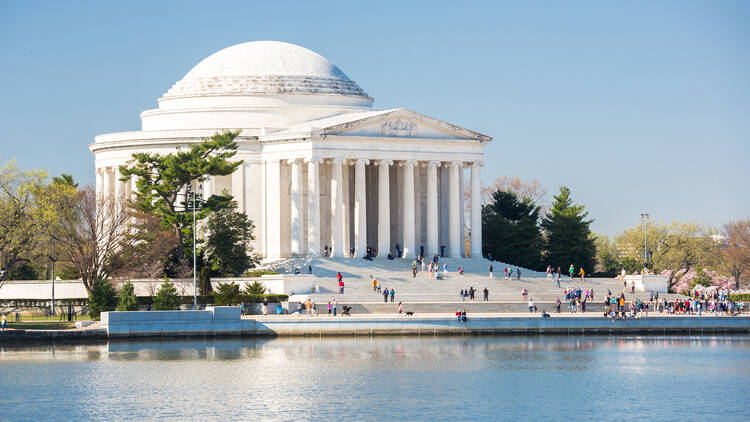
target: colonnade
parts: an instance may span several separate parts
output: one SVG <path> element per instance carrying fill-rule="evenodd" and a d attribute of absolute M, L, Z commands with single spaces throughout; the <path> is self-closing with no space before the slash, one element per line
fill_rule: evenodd
<path fill-rule="evenodd" d="M 357 159 L 332 158 L 328 159 L 291 159 L 282 161 L 290 167 L 289 253 L 293 256 L 319 256 L 323 253 L 330 257 L 365 256 L 369 246 L 377 251 L 377 257 L 386 257 L 395 252 L 392 248 L 397 243 L 401 245 L 404 257 L 416 257 L 423 248 L 426 257 L 445 252 L 445 256 L 458 257 L 465 255 L 463 221 L 464 203 L 462 181 L 463 168 L 471 168 L 470 241 L 470 257 L 481 257 L 481 235 L 480 174 L 481 162 L 400 160 L 384 159 Z M 330 212 L 323 207 L 327 219 L 325 237 L 321 232 L 321 165 L 330 165 L 330 189 L 327 196 L 330 200 Z M 368 243 L 368 219 L 372 222 L 375 218 L 367 215 L 376 211 L 377 219 L 376 240 L 371 235 Z M 391 168 L 398 166 L 397 189 L 392 193 Z M 368 204 L 369 189 L 377 189 L 377 204 Z M 370 166 L 377 166 L 377 180 L 366 175 Z M 447 173 L 447 187 L 444 181 L 439 187 L 438 170 Z M 424 224 L 419 246 L 415 239 L 423 218 Z M 398 220 L 397 238 L 392 238 L 392 222 Z M 354 184 L 349 183 L 349 165 L 354 167 Z M 442 225 L 447 225 L 447 238 L 439 239 Z M 440 210 L 447 206 L 447 218 L 440 219 Z M 308 166 L 306 186 L 303 180 L 304 166 Z M 349 212 L 353 212 L 351 229 L 349 223 Z M 353 206 L 350 211 L 350 195 L 353 196 Z M 353 242 L 350 246 L 349 237 L 353 231 Z M 424 178 L 419 168 L 426 168 Z M 395 209 L 397 215 L 391 215 Z"/>

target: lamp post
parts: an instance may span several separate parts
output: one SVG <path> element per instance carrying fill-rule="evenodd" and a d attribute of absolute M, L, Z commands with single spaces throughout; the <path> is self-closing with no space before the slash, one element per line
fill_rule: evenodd
<path fill-rule="evenodd" d="M 641 213 L 641 217 L 643 225 L 644 235 L 644 267 L 647 267 L 648 262 L 647 249 L 647 221 L 649 217 L 649 214 L 645 213 Z"/>
<path fill-rule="evenodd" d="M 187 194 L 192 196 L 192 209 L 193 223 L 192 227 L 193 237 L 193 273 L 194 295 L 194 310 L 197 310 L 197 270 L 196 263 L 197 265 L 196 242 L 196 192 L 193 192 L 192 185 L 188 184 L 187 187 Z M 199 189 L 203 186 L 199 185 Z"/>

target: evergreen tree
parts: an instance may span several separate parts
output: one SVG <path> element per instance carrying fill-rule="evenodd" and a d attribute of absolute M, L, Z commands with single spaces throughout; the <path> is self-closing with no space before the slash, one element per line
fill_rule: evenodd
<path fill-rule="evenodd" d="M 587 273 L 593 272 L 596 253 L 595 238 L 591 235 L 590 225 L 594 220 L 587 220 L 588 213 L 583 205 L 573 204 L 568 187 L 561 186 L 559 195 L 554 196 L 552 207 L 547 213 L 541 224 L 545 232 L 547 243 L 547 247 L 545 256 L 546 262 L 554 267 L 561 267 L 564 273 L 571 264 L 577 269 L 582 267 Z"/>
<path fill-rule="evenodd" d="M 234 141 L 239 132 L 225 131 L 214 135 L 197 144 L 191 145 L 189 149 L 163 155 L 156 153 L 134 153 L 127 167 L 120 167 L 121 179 L 126 181 L 135 176 L 138 190 L 134 204 L 138 210 L 158 216 L 164 226 L 172 229 L 179 240 L 177 255 L 178 259 L 192 259 L 192 213 L 184 210 L 192 211 L 192 202 L 182 194 L 185 188 L 195 182 L 200 182 L 210 175 L 230 175 L 243 161 L 229 162 L 236 153 L 237 145 Z M 202 208 L 195 214 L 198 220 L 204 218 L 211 212 L 227 206 L 231 200 L 231 195 L 213 195 L 201 204 Z"/>
<path fill-rule="evenodd" d="M 173 310 L 178 309 L 180 302 L 180 298 L 177 293 L 177 291 L 173 283 L 165 278 L 165 279 L 161 287 L 153 301 L 155 310 Z"/>
<path fill-rule="evenodd" d="M 89 296 L 89 313 L 92 319 L 99 319 L 101 312 L 110 311 L 114 311 L 117 302 L 116 293 L 109 280 L 98 278 L 93 283 Z"/>
<path fill-rule="evenodd" d="M 203 266 L 199 272 L 198 283 L 199 294 L 203 296 L 211 294 L 213 289 L 212 290 L 210 270 L 208 266 Z"/>
<path fill-rule="evenodd" d="M 206 248 L 204 254 L 213 273 L 222 276 L 240 276 L 248 269 L 254 267 L 256 261 L 253 256 L 248 253 L 248 242 L 254 239 L 253 232 L 254 226 L 251 220 L 249 220 L 246 214 L 238 212 L 236 201 L 231 201 L 228 207 L 212 212 L 206 223 Z"/>
<path fill-rule="evenodd" d="M 531 199 L 525 198 L 520 201 L 515 193 L 497 190 L 491 194 L 491 202 L 482 208 L 483 255 L 511 264 L 538 270 L 541 266 L 541 254 L 543 242 L 538 224 L 540 209 Z"/>
<path fill-rule="evenodd" d="M 117 307 L 117 311 L 137 311 L 139 307 L 136 296 L 134 290 L 134 285 L 130 282 L 128 282 L 123 285 L 118 301 Z"/>

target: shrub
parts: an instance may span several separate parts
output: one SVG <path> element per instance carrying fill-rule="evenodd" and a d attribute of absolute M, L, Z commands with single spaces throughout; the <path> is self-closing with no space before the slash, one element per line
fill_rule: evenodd
<path fill-rule="evenodd" d="M 214 301 L 215 305 L 220 306 L 224 306 L 229 305 L 236 304 L 240 302 L 240 290 L 239 285 L 233 282 L 228 283 L 219 283 L 218 287 L 214 293 Z"/>
<path fill-rule="evenodd" d="M 244 291 L 245 295 L 261 295 L 265 293 L 266 293 L 266 288 L 263 284 L 258 281 L 256 281 L 250 284 L 246 284 Z"/>
<path fill-rule="evenodd" d="M 131 282 L 127 282 L 123 286 L 121 291 L 116 309 L 119 311 L 138 311 L 139 306 L 134 290 L 134 286 Z"/>
<path fill-rule="evenodd" d="M 243 274 L 243 277 L 260 277 L 263 275 L 268 275 L 279 274 L 279 273 L 275 271 L 265 270 L 251 270 L 253 271 L 248 271 Z"/>
<path fill-rule="evenodd" d="M 116 294 L 114 289 L 109 281 L 105 279 L 96 279 L 93 284 L 89 296 L 89 313 L 92 319 L 99 320 L 101 312 L 110 311 L 114 311 L 117 302 L 116 298 Z"/>
<path fill-rule="evenodd" d="M 155 310 L 174 310 L 178 308 L 181 300 L 177 293 L 175 286 L 166 278 L 153 301 Z"/>
<path fill-rule="evenodd" d="M 737 301 L 750 301 L 750 293 L 742 293 L 738 294 L 730 294 L 730 300 Z"/>
<path fill-rule="evenodd" d="M 690 285 L 690 290 L 692 290 L 698 285 L 707 287 L 711 286 L 711 277 L 703 270 L 699 270 L 695 277 Z"/>

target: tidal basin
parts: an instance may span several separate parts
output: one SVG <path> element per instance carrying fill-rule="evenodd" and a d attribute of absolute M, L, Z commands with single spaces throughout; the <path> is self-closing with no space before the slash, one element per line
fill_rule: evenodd
<path fill-rule="evenodd" d="M 4 391 L 0 421 L 47 420 L 244 420 L 255 418 L 274 420 L 333 418 L 345 420 L 560 420 L 569 418 L 598 419 L 615 414 L 658 420 L 700 420 L 719 416 L 731 421 L 747 418 L 748 404 L 743 397 L 750 386 L 750 335 L 733 336 L 615 337 L 598 336 L 460 337 L 288 338 L 266 339 L 258 338 L 157 341 L 115 341 L 84 344 L 0 345 L 0 372 Z"/>

